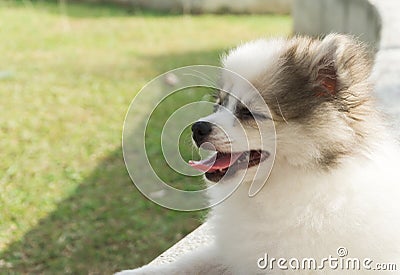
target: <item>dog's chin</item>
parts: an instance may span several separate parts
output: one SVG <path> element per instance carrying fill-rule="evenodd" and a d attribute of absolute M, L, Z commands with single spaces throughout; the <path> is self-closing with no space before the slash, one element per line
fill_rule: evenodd
<path fill-rule="evenodd" d="M 222 169 L 210 171 L 205 172 L 204 176 L 207 181 L 211 183 L 224 182 L 231 181 L 236 178 L 241 181 L 246 180 L 253 180 L 258 167 L 265 161 L 270 157 L 270 152 L 263 150 L 250 150 L 242 153 L 238 159 L 233 162 L 229 167 Z M 217 159 L 219 154 L 227 154 L 218 152 Z"/>

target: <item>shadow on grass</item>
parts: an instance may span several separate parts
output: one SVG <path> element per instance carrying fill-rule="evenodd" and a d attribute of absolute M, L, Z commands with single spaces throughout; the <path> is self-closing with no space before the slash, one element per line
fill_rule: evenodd
<path fill-rule="evenodd" d="M 108 274 L 123 269 L 133 268 L 147 263 L 191 231 L 201 223 L 201 218 L 206 212 L 179 212 L 165 209 L 153 203 L 147 199 L 134 187 L 126 170 L 122 155 L 122 150 L 120 146 L 101 161 L 98 165 L 68 198 L 59 203 L 56 210 L 41 221 L 19 241 L 12 243 L 0 256 L 1 261 L 12 264 L 11 268 L 0 267 L 0 273 L 15 274 L 27 273 L 32 274 Z M 176 55 L 144 57 L 152 68 L 157 68 L 159 74 L 176 67 L 194 64 L 212 64 L 217 65 L 218 56 L 221 50 L 184 53 Z M 161 158 L 161 151 L 155 147 L 149 158 Z M 185 177 L 180 177 L 175 180 L 186 181 Z"/>
<path fill-rule="evenodd" d="M 187 213 L 168 210 L 158 206 L 143 197 L 130 181 L 123 162 L 120 147 L 100 163 L 88 178 L 79 186 L 74 194 L 59 204 L 58 208 L 49 216 L 42 221 L 20 241 L 12 244 L 0 258 L 13 264 L 14 267 L 9 270 L 18 273 L 41 273 L 108 274 L 117 270 L 135 267 L 146 263 L 191 231 L 200 224 L 199 213 Z"/>

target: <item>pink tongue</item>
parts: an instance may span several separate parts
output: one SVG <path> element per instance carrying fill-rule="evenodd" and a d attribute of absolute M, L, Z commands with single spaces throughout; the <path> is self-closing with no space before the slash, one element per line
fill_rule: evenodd
<path fill-rule="evenodd" d="M 220 169 L 224 169 L 227 168 L 233 164 L 242 154 L 241 151 L 240 153 L 224 154 L 220 154 L 216 153 L 210 157 L 210 158 L 198 161 L 194 161 L 190 160 L 189 165 L 195 169 L 196 169 L 203 172 L 213 172 Z M 218 159 L 217 157 L 218 154 Z"/>

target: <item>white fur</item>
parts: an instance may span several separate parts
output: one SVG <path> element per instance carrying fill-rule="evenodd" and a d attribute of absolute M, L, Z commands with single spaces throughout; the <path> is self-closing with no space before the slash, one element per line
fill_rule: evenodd
<path fill-rule="evenodd" d="M 266 253 L 271 257 L 299 258 L 314 257 L 317 261 L 330 255 L 337 256 L 336 251 L 337 247 L 346 247 L 350 253 L 347 257 L 370 258 L 376 263 L 396 263 L 400 270 L 400 174 L 398 164 L 400 153 L 397 145 L 383 134 L 381 140 L 371 140 L 370 151 L 347 158 L 337 168 L 327 171 L 302 165 L 307 159 L 307 155 L 314 156 L 314 145 L 308 140 L 295 139 L 296 134 L 301 137 L 306 135 L 301 127 L 290 122 L 290 127 L 284 128 L 277 134 L 278 146 L 286 157 L 278 155 L 269 180 L 259 194 L 252 198 L 248 196 L 249 183 L 245 182 L 225 201 L 212 209 L 208 223 L 212 228 L 216 241 L 212 246 L 183 257 L 176 262 L 165 266 L 146 266 L 139 269 L 123 272 L 122 274 L 267 274 L 308 274 L 312 271 L 284 271 L 277 268 L 262 270 L 257 267 L 257 260 Z M 225 67 L 242 75 L 248 79 L 254 79 L 268 67 L 273 65 L 283 42 L 279 40 L 268 42 L 259 40 L 248 44 L 244 44 L 231 52 L 222 60 Z M 204 119 L 220 124 L 229 135 L 234 137 L 238 135 L 233 126 L 233 118 L 224 111 L 216 113 Z M 339 126 L 335 129 L 321 129 L 339 139 L 352 130 Z M 235 87 L 235 79 L 224 79 L 224 87 L 229 87 L 238 98 L 244 97 L 244 92 Z M 335 274 L 375 274 L 370 271 L 339 271 Z M 214 192 L 219 192 L 233 183 L 226 179 Z M 296 148 L 300 153 L 291 158 L 290 153 Z M 328 274 L 332 271 L 327 267 L 319 274 Z M 258 146 L 250 143 L 250 149 Z M 221 136 L 217 136 L 216 140 L 221 140 Z M 376 274 L 386 274 L 384 271 Z"/>
<path fill-rule="evenodd" d="M 275 62 L 276 62 L 279 55 L 278 53 L 282 50 L 285 40 L 283 39 L 273 39 L 269 40 L 259 39 L 241 45 L 233 49 L 225 56 L 223 56 L 222 61 L 223 67 L 234 72 L 251 81 Z M 226 83 L 230 79 L 224 79 Z"/>

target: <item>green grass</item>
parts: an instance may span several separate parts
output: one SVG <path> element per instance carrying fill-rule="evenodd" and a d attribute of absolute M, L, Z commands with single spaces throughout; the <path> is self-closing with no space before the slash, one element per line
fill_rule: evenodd
<path fill-rule="evenodd" d="M 154 14 L 128 15 L 125 10 L 107 6 L 70 4 L 64 7 L 52 3 L 21 1 L 16 3 L 2 1 L 0 5 L 0 147 L 1 154 L 0 167 L 0 273 L 91 274 L 107 274 L 120 269 L 131 268 L 148 262 L 199 225 L 202 212 L 184 213 L 163 209 L 144 198 L 132 184 L 124 166 L 121 149 L 121 134 L 124 117 L 131 100 L 146 82 L 161 73 L 180 66 L 196 64 L 218 64 L 218 54 L 237 43 L 261 36 L 289 34 L 291 23 L 289 16 L 165 16 Z M 158 171 L 180 187 L 188 178 L 172 175 L 164 165 Z M 161 158 L 157 136 L 147 141 L 153 159 Z"/>

